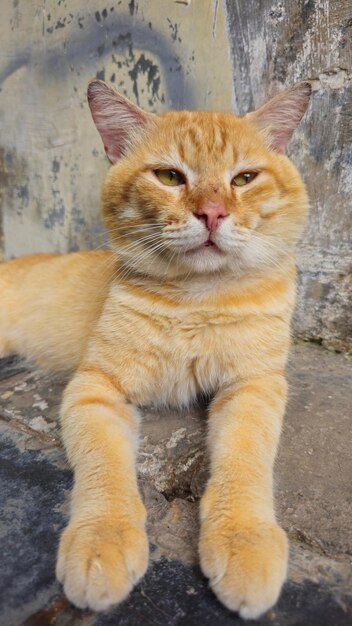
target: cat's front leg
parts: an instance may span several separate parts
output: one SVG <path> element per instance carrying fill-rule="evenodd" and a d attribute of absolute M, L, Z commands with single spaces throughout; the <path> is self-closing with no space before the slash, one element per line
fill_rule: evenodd
<path fill-rule="evenodd" d="M 285 533 L 276 522 L 273 503 L 273 484 L 272 473 L 280 432 L 286 397 L 286 383 L 283 376 L 273 373 L 263 377 L 257 377 L 222 391 L 215 398 L 210 409 L 209 442 L 211 461 L 211 475 L 201 505 L 200 559 L 202 568 L 218 598 L 229 608 L 236 611 L 244 618 L 256 618 L 272 606 L 278 598 L 287 571 L 288 545 Z"/>
<path fill-rule="evenodd" d="M 79 370 L 66 389 L 61 412 L 63 438 L 69 460 L 74 470 L 74 482 L 70 523 L 61 537 L 57 566 L 57 577 L 63 584 L 66 595 L 77 607 L 103 610 L 125 598 L 134 585 L 146 571 L 148 562 L 148 543 L 145 529 L 146 511 L 138 493 L 135 464 L 138 423 L 137 411 L 126 401 L 115 380 L 101 370 L 90 367 Z"/>

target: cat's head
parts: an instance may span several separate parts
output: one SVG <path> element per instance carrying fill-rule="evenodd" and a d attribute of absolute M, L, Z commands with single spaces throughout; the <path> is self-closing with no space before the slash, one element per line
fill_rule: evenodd
<path fill-rule="evenodd" d="M 93 80 L 88 87 L 88 98 L 93 118 L 103 140 L 106 152 L 112 164 L 103 189 L 103 215 L 112 243 L 127 266 L 140 272 L 162 277 L 232 271 L 241 275 L 280 264 L 280 259 L 292 254 L 303 224 L 308 204 L 305 188 L 295 167 L 283 153 L 292 134 L 307 108 L 311 91 L 310 83 L 302 82 L 280 93 L 258 110 L 241 117 L 228 113 L 185 111 L 173 111 L 160 115 L 146 113 L 101 81 Z"/>

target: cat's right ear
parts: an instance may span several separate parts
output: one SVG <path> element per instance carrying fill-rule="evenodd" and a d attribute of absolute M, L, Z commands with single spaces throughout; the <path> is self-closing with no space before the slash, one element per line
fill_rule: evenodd
<path fill-rule="evenodd" d="M 126 154 L 132 142 L 152 121 L 156 117 L 152 114 L 146 113 L 123 96 L 107 85 L 104 81 L 94 79 L 89 83 L 87 93 L 89 106 L 92 114 L 93 119 L 103 141 L 106 153 L 111 163 L 115 163 L 119 159 Z"/>
<path fill-rule="evenodd" d="M 266 142 L 270 148 L 283 154 L 294 131 L 304 114 L 308 106 L 312 90 L 311 82 L 307 81 L 302 81 L 280 92 L 257 110 L 247 114 L 246 118 L 255 126 L 258 131 L 263 133 Z"/>

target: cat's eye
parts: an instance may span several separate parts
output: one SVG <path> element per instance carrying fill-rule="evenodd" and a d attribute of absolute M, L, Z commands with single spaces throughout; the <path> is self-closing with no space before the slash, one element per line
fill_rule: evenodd
<path fill-rule="evenodd" d="M 185 184 L 186 181 L 184 176 L 179 172 L 175 170 L 171 169 L 158 169 L 153 172 L 159 180 L 164 184 L 168 186 L 177 186 Z"/>
<path fill-rule="evenodd" d="M 248 184 L 249 183 L 257 176 L 258 172 L 242 172 L 237 175 L 232 179 L 231 184 L 237 186 L 243 186 Z"/>

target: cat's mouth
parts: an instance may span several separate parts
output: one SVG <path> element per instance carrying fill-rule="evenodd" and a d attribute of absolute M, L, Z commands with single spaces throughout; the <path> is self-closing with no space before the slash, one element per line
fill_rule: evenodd
<path fill-rule="evenodd" d="M 202 244 L 195 247 L 191 249 L 187 250 L 187 254 L 190 254 L 200 252 L 205 249 L 211 249 L 211 251 L 216 253 L 223 254 L 225 253 L 218 247 L 216 243 L 209 238 L 204 242 Z"/>

